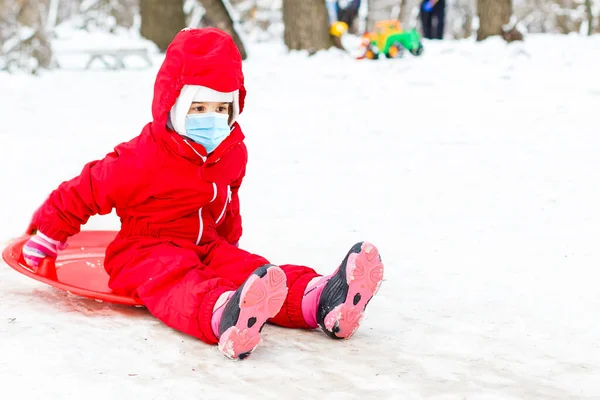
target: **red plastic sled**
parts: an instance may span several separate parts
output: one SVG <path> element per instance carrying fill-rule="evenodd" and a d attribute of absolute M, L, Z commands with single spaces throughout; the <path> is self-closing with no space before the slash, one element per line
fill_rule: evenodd
<path fill-rule="evenodd" d="M 70 238 L 68 247 L 60 252 L 56 262 L 45 258 L 35 273 L 24 261 L 22 255 L 22 247 L 30 236 L 24 236 L 14 241 L 3 251 L 2 256 L 6 263 L 15 270 L 29 277 L 62 290 L 91 299 L 115 304 L 135 306 L 141 306 L 139 299 L 114 294 L 108 286 L 109 277 L 104 268 L 103 263 L 105 256 L 105 249 L 118 233 L 114 231 L 83 231 Z"/>

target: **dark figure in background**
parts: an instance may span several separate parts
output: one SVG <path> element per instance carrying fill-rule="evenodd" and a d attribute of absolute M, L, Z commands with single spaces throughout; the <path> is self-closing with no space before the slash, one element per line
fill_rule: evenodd
<path fill-rule="evenodd" d="M 350 33 L 356 33 L 357 28 L 355 23 L 358 16 L 361 3 L 361 0 L 326 0 L 331 24 L 337 21 L 346 23 Z"/>
<path fill-rule="evenodd" d="M 429 39 L 441 39 L 443 38 L 445 23 L 445 0 L 423 0 L 420 13 L 423 31 L 423 37 Z"/>
<path fill-rule="evenodd" d="M 339 21 L 344 22 L 350 27 L 358 16 L 359 11 L 361 3 L 361 0 L 350 0 L 342 1 L 338 0 L 337 3 L 338 7 L 337 11 L 338 19 Z"/>

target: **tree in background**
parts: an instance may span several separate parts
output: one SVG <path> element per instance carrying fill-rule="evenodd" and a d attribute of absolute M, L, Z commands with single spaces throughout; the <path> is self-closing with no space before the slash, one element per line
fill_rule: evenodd
<path fill-rule="evenodd" d="M 130 29 L 136 25 L 136 19 L 139 14 L 139 0 L 94 0 L 81 2 L 77 7 L 73 7 L 73 2 L 65 0 L 51 0 L 61 4 L 62 11 L 64 14 L 67 8 L 71 10 L 66 17 L 78 21 L 77 25 L 82 29 L 89 30 L 104 30 L 113 33 L 123 28 Z"/>
<path fill-rule="evenodd" d="M 324 0 L 283 0 L 282 8 L 284 28 L 284 41 L 289 50 L 307 50 L 312 54 L 320 50 L 327 49 L 332 46 L 332 39 L 329 30 L 329 20 L 326 5 Z"/>
<path fill-rule="evenodd" d="M 140 32 L 142 36 L 155 43 L 161 51 L 165 51 L 177 33 L 182 29 L 186 27 L 183 5 L 183 0 L 140 0 L 141 30 Z"/>
<path fill-rule="evenodd" d="M 591 0 L 537 0 L 533 1 L 515 0 L 514 7 L 514 12 L 519 21 L 529 32 L 544 33 L 569 33 L 571 32 L 588 33 L 588 29 L 584 28 L 589 25 L 589 19 L 593 9 Z M 588 10 L 586 2 L 590 4 L 590 8 Z"/>
<path fill-rule="evenodd" d="M 46 3 L 39 0 L 0 0 L 0 47 L 0 69 L 11 71 L 24 70 L 35 74 L 51 65 L 52 59 L 52 50 L 47 34 L 45 14 L 47 14 Z"/>
<path fill-rule="evenodd" d="M 70 28 L 119 34 L 126 32 L 137 34 L 141 29 L 143 34 L 161 41 L 163 50 L 176 33 L 184 26 L 216 26 L 231 33 L 245 58 L 245 50 L 238 35 L 242 34 L 249 40 L 281 40 L 282 35 L 290 49 L 308 49 L 312 52 L 331 44 L 328 32 L 325 0 L 0 0 L 0 70 L 14 71 L 19 70 L 36 73 L 49 66 L 54 66 L 51 44 L 59 31 L 56 27 L 67 24 Z M 516 24 L 525 33 L 576 33 L 583 34 L 600 33 L 600 0 L 447 0 L 446 21 L 446 37 L 458 39 L 471 38 L 477 13 L 482 19 L 478 38 L 495 34 L 505 37 Z M 370 28 L 375 21 L 385 19 L 399 19 L 405 29 L 421 26 L 417 23 L 421 0 L 362 0 L 362 4 L 368 8 L 368 14 L 361 15 L 361 35 L 363 24 Z M 505 4 L 499 9 L 507 9 L 501 21 L 490 22 L 499 4 Z M 140 27 L 140 6 L 145 8 L 142 17 L 144 26 Z M 508 33 L 503 27 L 504 21 L 509 21 Z M 148 4 L 156 4 L 150 9 L 146 9 Z M 169 29 L 170 33 L 158 34 Z"/>
<path fill-rule="evenodd" d="M 594 17 L 592 9 L 592 0 L 585 0 L 585 7 L 587 18 L 588 27 L 587 32 L 588 36 L 591 36 L 594 31 Z"/>
<path fill-rule="evenodd" d="M 462 39 L 471 38 L 473 35 L 473 23 L 476 13 L 475 1 L 469 0 L 456 0 L 453 2 L 447 4 L 446 18 L 447 20 L 447 36 L 456 39 Z"/>
<path fill-rule="evenodd" d="M 231 7 L 228 1 L 218 0 L 200 0 L 206 12 L 204 20 L 206 24 L 220 29 L 230 34 L 239 50 L 243 60 L 247 58 L 245 47 L 239 35 L 235 29 L 233 19 L 231 14 L 235 11 Z"/>
<path fill-rule="evenodd" d="M 402 27 L 406 29 L 411 26 L 411 19 L 414 8 L 419 6 L 419 2 L 415 0 L 398 0 L 398 16 L 397 18 L 401 24 Z"/>
<path fill-rule="evenodd" d="M 504 33 L 503 27 L 509 23 L 512 13 L 512 0 L 477 0 L 477 12 L 479 19 L 479 28 L 477 34 L 477 41 L 481 41 L 491 36 L 502 36 Z"/>

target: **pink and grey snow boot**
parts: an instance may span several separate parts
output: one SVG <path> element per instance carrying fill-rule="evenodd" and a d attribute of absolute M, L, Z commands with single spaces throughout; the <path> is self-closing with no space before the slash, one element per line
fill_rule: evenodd
<path fill-rule="evenodd" d="M 359 242 L 352 247 L 334 274 L 323 278 L 312 287 L 307 288 L 306 298 L 311 290 L 321 291 L 316 304 L 315 321 L 327 335 L 335 339 L 349 339 L 358 328 L 366 307 L 370 300 L 378 291 L 383 279 L 383 265 L 377 248 L 372 244 L 365 242 Z"/>
<path fill-rule="evenodd" d="M 219 324 L 219 339 L 218 348 L 223 354 L 232 359 L 244 359 L 254 350 L 260 341 L 260 331 L 268 319 L 274 317 L 280 310 L 286 298 L 288 290 L 286 276 L 282 269 L 277 266 L 268 264 L 258 268 L 231 296 L 224 307 Z"/>

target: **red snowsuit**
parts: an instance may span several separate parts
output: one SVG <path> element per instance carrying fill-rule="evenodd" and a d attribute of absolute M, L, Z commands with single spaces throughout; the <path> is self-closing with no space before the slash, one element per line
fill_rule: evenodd
<path fill-rule="evenodd" d="M 221 92 L 239 91 L 240 113 L 243 108 L 245 93 L 240 55 L 230 36 L 216 29 L 182 30 L 171 44 L 156 78 L 152 108 L 153 121 L 145 126 L 140 136 L 118 146 L 104 158 L 87 164 L 79 176 L 60 185 L 34 214 L 31 225 L 51 238 L 62 241 L 77 233 L 93 214 L 109 214 L 114 208 L 121 221 L 121 230 L 106 251 L 105 267 L 110 277 L 109 285 L 117 293 L 139 297 L 152 314 L 171 327 L 210 343 L 219 341 L 210 328 L 213 305 L 223 292 L 237 289 L 256 268 L 269 262 L 264 258 L 235 247 L 242 233 L 238 190 L 245 175 L 247 152 L 242 132 L 237 122 L 228 137 L 208 157 L 203 146 L 196 144 L 167 128 L 168 115 L 184 84 L 207 86 Z M 283 265 L 289 288 L 288 297 L 281 311 L 271 322 L 288 327 L 309 328 L 302 316 L 301 299 L 308 282 L 317 275 L 313 269 L 301 266 Z"/>

